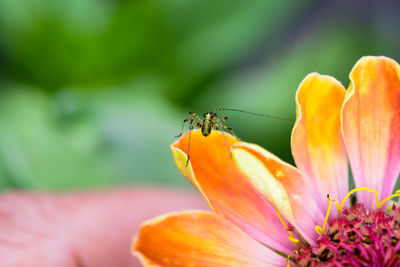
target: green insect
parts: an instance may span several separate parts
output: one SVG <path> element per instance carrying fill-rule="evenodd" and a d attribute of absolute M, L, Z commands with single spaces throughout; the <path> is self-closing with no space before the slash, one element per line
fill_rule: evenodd
<path fill-rule="evenodd" d="M 275 119 L 279 120 L 290 121 L 290 119 L 282 118 L 263 114 L 246 111 L 238 109 L 223 108 L 219 108 L 214 110 L 213 112 L 208 112 L 203 115 L 203 119 L 195 113 L 191 111 L 189 112 L 190 118 L 184 119 L 182 127 L 180 134 L 175 137 L 179 137 L 182 136 L 185 125 L 189 122 L 189 137 L 187 158 L 186 165 L 187 167 L 189 160 L 190 156 L 190 152 L 191 132 L 193 130 L 194 126 L 200 129 L 203 136 L 206 137 L 210 135 L 212 130 L 216 128 L 220 131 L 223 136 L 226 143 L 230 151 L 229 144 L 224 133 L 223 129 L 230 131 L 234 137 L 240 140 L 234 132 L 231 127 L 224 125 L 224 122 L 229 118 L 225 116 L 220 118 L 216 115 L 216 111 L 231 111 L 240 112 L 256 116 Z"/>

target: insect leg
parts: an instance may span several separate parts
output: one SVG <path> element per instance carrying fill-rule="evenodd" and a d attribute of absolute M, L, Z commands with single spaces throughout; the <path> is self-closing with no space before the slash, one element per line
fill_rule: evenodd
<path fill-rule="evenodd" d="M 191 111 L 189 111 L 189 114 L 194 117 L 200 121 L 202 121 L 202 119 L 195 113 Z"/>
<path fill-rule="evenodd" d="M 198 122 L 194 120 L 192 121 L 195 126 L 199 128 L 202 128 L 202 123 L 200 122 Z"/>
<path fill-rule="evenodd" d="M 190 121 L 189 126 L 189 133 L 188 148 L 186 165 L 185 166 L 187 167 L 190 157 L 190 150 L 191 136 L 191 132 L 193 129 L 193 123 L 196 122 L 192 119 L 188 120 Z"/>
<path fill-rule="evenodd" d="M 224 122 L 229 118 L 225 116 L 225 117 L 218 118 L 218 121 L 219 127 L 229 130 L 232 134 L 237 140 L 240 140 L 235 133 L 232 128 L 222 124 L 222 122 Z"/>
<path fill-rule="evenodd" d="M 182 136 L 185 124 L 187 122 L 192 120 L 192 118 L 188 119 L 186 119 L 183 121 L 182 128 L 179 135 L 175 136 L 176 137 L 178 138 Z"/>
<path fill-rule="evenodd" d="M 220 131 L 222 135 L 229 150 L 230 154 L 231 158 L 232 156 L 232 154 L 231 147 L 230 147 L 226 137 L 222 128 L 222 125 L 218 123 L 219 124 L 216 124 L 217 127 Z"/>
<path fill-rule="evenodd" d="M 235 133 L 232 128 L 225 125 L 221 125 L 222 128 L 229 130 L 236 139 L 240 141 L 240 140 Z"/>
<path fill-rule="evenodd" d="M 225 121 L 229 118 L 225 116 L 218 119 L 221 121 Z"/>

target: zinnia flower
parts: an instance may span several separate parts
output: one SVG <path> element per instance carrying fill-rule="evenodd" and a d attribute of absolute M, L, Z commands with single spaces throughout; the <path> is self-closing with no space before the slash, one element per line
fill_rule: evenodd
<path fill-rule="evenodd" d="M 335 78 L 314 73 L 308 75 L 299 86 L 296 97 L 297 119 L 293 129 L 291 141 L 292 151 L 297 169 L 257 145 L 241 142 L 225 133 L 230 148 L 230 152 L 221 133 L 215 130 L 209 137 L 203 137 L 199 131 L 193 131 L 191 137 L 190 162 L 186 167 L 188 139 L 188 133 L 171 146 L 175 162 L 182 173 L 205 198 L 214 212 L 192 211 L 164 215 L 143 224 L 133 244 L 133 250 L 145 266 L 372 266 L 400 266 L 400 211 L 394 204 L 388 205 L 390 198 L 400 194 L 392 194 L 400 170 L 400 67 L 395 61 L 385 57 L 362 57 L 350 73 L 350 84 L 347 91 Z M 350 190 L 348 169 L 350 165 L 356 189 Z M 357 197 L 358 204 L 351 204 L 350 196 Z"/>

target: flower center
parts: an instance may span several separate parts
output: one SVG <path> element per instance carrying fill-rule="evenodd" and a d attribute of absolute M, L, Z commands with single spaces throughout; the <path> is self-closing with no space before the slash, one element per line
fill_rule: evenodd
<path fill-rule="evenodd" d="M 351 208 L 343 210 L 338 217 L 328 222 L 328 230 L 324 233 L 320 233 L 314 246 L 304 245 L 300 244 L 299 248 L 291 254 L 291 258 L 297 263 L 297 266 L 397 266 L 400 256 L 400 209 L 393 204 L 392 208 L 387 213 L 378 209 L 372 211 L 368 210 L 361 204 L 357 204 Z"/>
<path fill-rule="evenodd" d="M 400 208 L 393 204 L 390 210 L 386 212 L 381 210 L 383 206 L 389 199 L 400 196 L 400 189 L 392 195 L 380 201 L 377 191 L 366 187 L 360 187 L 350 191 L 344 198 L 341 203 L 333 199 L 328 194 L 329 202 L 326 216 L 322 226 L 316 225 L 315 229 L 318 235 L 315 245 L 312 246 L 303 240 L 296 239 L 291 233 L 292 229 L 286 226 L 281 217 L 279 217 L 289 233 L 289 239 L 297 245 L 297 249 L 293 251 L 288 257 L 287 266 L 290 266 L 289 260 L 298 266 L 400 266 L 400 241 Z M 375 194 L 376 200 L 376 210 L 368 210 L 360 203 L 355 205 L 351 208 L 343 209 L 345 201 L 354 193 L 362 190 Z M 338 214 L 337 218 L 328 221 L 333 202 L 337 208 Z"/>

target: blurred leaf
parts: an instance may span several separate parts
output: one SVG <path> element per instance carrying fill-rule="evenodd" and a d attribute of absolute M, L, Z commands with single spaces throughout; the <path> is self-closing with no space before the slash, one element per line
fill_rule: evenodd
<path fill-rule="evenodd" d="M 219 84 L 214 85 L 210 93 L 204 95 L 199 102 L 199 106 L 211 110 L 218 107 L 224 107 L 239 108 L 251 111 L 292 119 L 293 123 L 250 116 L 246 114 L 228 114 L 230 118 L 228 122 L 242 139 L 260 144 L 289 162 L 293 162 L 290 149 L 290 136 L 295 118 L 295 93 L 300 83 L 308 73 L 315 72 L 330 75 L 342 82 L 346 88 L 349 83 L 348 76 L 352 68 L 359 58 L 365 55 L 378 55 L 387 50 L 383 37 L 379 43 L 373 41 L 382 37 L 378 32 L 367 37 L 356 25 L 351 27 L 344 23 L 330 22 L 323 27 L 315 28 L 304 34 L 299 39 L 285 47 L 280 47 L 278 52 L 268 51 L 266 62 L 251 68 L 244 69 L 232 74 Z"/>
<path fill-rule="evenodd" d="M 18 90 L 2 94 L 0 106 L 0 159 L 4 177 L 0 180 L 11 181 L 18 187 L 61 188 L 82 187 L 107 184 L 111 181 L 102 174 L 102 170 L 97 165 L 96 161 L 92 161 L 89 147 L 95 147 L 96 143 L 82 140 L 86 148 L 73 147 L 67 137 L 67 133 L 57 123 L 52 105 L 47 97 L 35 91 Z M 96 132 L 92 131 L 92 137 L 95 141 Z M 90 123 L 88 125 L 86 130 L 90 130 Z"/>
<path fill-rule="evenodd" d="M 162 99 L 151 93 L 136 93 L 126 87 L 121 89 L 112 88 L 94 92 L 87 92 L 80 90 L 67 90 L 61 91 L 53 97 L 49 97 L 35 90 L 19 89 L 3 93 L 0 102 L 0 186 L 7 187 L 61 189 L 100 186 L 112 184 L 124 184 L 133 182 L 188 185 L 177 169 L 173 161 L 169 147 L 180 128 L 182 118 Z M 153 79 L 135 83 L 138 87 L 149 88 L 159 85 Z"/>
<path fill-rule="evenodd" d="M 303 1 L 290 2 L 257 0 L 244 2 L 234 2 L 226 0 L 216 2 L 211 0 L 203 1 L 160 0 L 156 1 L 117 1 L 73 0 L 69 1 L 53 0 L 0 0 L 0 55 L 3 59 L 2 64 L 6 75 L 18 80 L 25 80 L 51 91 L 58 90 L 64 87 L 100 87 L 114 84 L 144 75 L 161 75 L 167 84 L 163 89 L 168 91 L 169 97 L 176 101 L 186 100 L 213 76 L 218 74 L 238 58 L 257 41 L 261 39 L 277 25 L 284 21 L 283 16 L 290 16 Z"/>
<path fill-rule="evenodd" d="M 90 111 L 93 122 L 96 126 L 96 131 L 101 137 L 102 146 L 98 156 L 110 177 L 120 183 L 132 182 L 188 185 L 187 181 L 183 178 L 174 164 L 169 145 L 175 141 L 175 137 L 179 132 L 185 114 L 179 114 L 157 94 L 151 93 L 161 85 L 151 76 L 132 85 L 93 92 L 74 91 L 68 96 L 63 96 L 64 100 L 68 99 L 79 106 L 86 108 Z M 146 91 L 134 90 L 137 88 L 146 88 Z"/>

